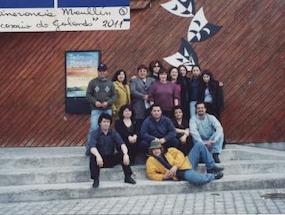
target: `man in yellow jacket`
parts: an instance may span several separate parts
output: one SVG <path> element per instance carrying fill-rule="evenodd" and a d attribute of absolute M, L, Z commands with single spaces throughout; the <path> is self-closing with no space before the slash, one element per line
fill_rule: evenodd
<path fill-rule="evenodd" d="M 184 156 L 182 152 L 175 148 L 170 148 L 165 152 L 161 144 L 157 140 L 153 140 L 149 148 L 149 156 L 146 163 L 146 173 L 149 179 L 154 180 L 162 181 L 163 180 L 185 180 L 192 184 L 199 185 L 205 184 L 213 180 L 219 179 L 223 177 L 223 173 L 222 172 L 223 168 L 216 166 L 211 154 L 209 152 L 205 145 L 199 143 L 194 145 L 191 151 L 188 156 Z M 206 175 L 196 171 L 200 158 L 204 161 L 207 169 Z"/>

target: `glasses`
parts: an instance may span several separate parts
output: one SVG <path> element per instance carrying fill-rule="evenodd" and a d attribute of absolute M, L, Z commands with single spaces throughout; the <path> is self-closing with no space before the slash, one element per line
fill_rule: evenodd
<path fill-rule="evenodd" d="M 160 68 L 160 65 L 154 65 L 154 67 L 156 67 Z"/>

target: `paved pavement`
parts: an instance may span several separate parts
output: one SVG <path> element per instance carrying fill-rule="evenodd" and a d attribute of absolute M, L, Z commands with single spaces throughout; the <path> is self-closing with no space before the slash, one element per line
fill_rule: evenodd
<path fill-rule="evenodd" d="M 272 189 L 250 190 L 233 191 L 211 192 L 188 194 L 179 194 L 139 196 L 126 197 L 110 198 L 85 199 L 37 202 L 7 203 L 0 204 L 0 215 L 19 215 L 21 214 L 28 215 L 36 214 L 34 215 L 51 214 L 49 215 L 78 214 L 82 215 L 89 214 L 285 214 L 285 196 L 283 195 L 279 198 L 267 198 L 262 196 L 265 194 L 274 193 L 285 194 L 285 188 L 276 190 Z"/>

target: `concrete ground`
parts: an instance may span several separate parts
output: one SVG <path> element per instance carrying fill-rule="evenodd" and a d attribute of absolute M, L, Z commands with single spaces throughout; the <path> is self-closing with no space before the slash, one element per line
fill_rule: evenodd
<path fill-rule="evenodd" d="M 285 152 L 283 151 L 285 143 L 281 143 L 269 149 L 266 144 L 257 147 L 253 144 L 241 146 L 237 145 L 230 145 L 221 153 L 222 164 L 225 168 L 225 177 L 201 187 L 195 187 L 185 182 L 155 182 L 145 179 L 144 166 L 138 166 L 134 167 L 137 177 L 137 186 L 123 184 L 120 166 L 102 171 L 100 188 L 95 190 L 91 189 L 91 182 L 88 175 L 88 160 L 84 155 L 84 147 L 37 149 L 7 148 L 0 151 L 0 201 L 0 215 L 42 215 L 77 214 L 81 215 L 90 214 L 285 214 Z M 203 171 L 203 164 L 200 170 Z"/>
<path fill-rule="evenodd" d="M 285 214 L 285 189 L 262 189 L 260 190 L 251 190 L 229 191 L 181 194 L 163 195 L 155 195 L 107 198 L 82 199 L 70 200 L 61 200 L 34 202 L 12 203 L 0 203 L 0 214 L 7 215 L 40 215 L 47 214 L 51 215 L 76 214 L 82 215 L 89 214 Z M 275 198 L 267 198 L 273 193 L 275 194 Z"/>

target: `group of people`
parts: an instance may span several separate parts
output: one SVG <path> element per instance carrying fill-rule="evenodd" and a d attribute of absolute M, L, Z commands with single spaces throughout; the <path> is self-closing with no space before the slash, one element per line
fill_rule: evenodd
<path fill-rule="evenodd" d="M 223 129 L 220 122 L 220 113 L 223 107 L 223 96 L 222 83 L 214 80 L 213 75 L 207 70 L 202 72 L 198 65 L 193 66 L 191 71 L 187 71 L 186 66 L 172 67 L 167 72 L 159 61 L 152 61 L 149 67 L 142 65 L 138 66 L 136 75 L 127 80 L 127 73 L 123 70 L 117 70 L 112 79 L 108 78 L 108 66 L 102 63 L 98 67 L 98 77 L 90 81 L 87 90 L 86 96 L 91 105 L 91 124 L 88 136 L 87 153 L 90 157 L 90 170 L 94 188 L 99 186 L 100 167 L 112 167 L 117 164 L 122 164 L 126 183 L 136 184 L 132 176 L 131 164 L 135 162 L 136 154 L 140 152 L 147 156 L 146 167 L 146 173 L 149 178 L 155 180 L 186 180 L 194 184 L 204 184 L 216 179 L 223 177 L 222 168 L 214 163 L 220 163 L 219 155 L 221 152 L 224 139 Z M 199 161 L 205 162 L 207 174 L 202 174 L 196 171 Z M 115 121 L 114 126 L 111 121 Z"/>

